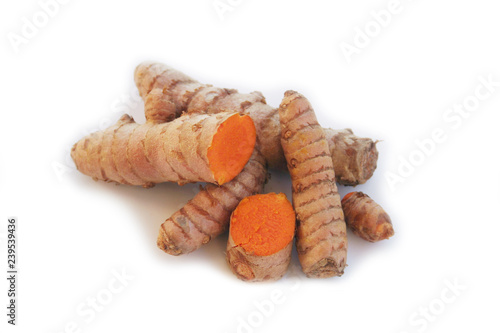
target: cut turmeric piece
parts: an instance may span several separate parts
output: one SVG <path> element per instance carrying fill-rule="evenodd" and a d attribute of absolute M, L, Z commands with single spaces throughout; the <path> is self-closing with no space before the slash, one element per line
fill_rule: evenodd
<path fill-rule="evenodd" d="M 351 192 L 344 196 L 342 200 L 342 206 L 344 211 L 346 224 L 356 235 L 370 242 L 375 242 L 389 238 L 394 235 L 394 231 L 391 219 L 384 209 L 367 195 L 361 192 Z"/>
<path fill-rule="evenodd" d="M 335 173 L 328 146 L 323 129 L 319 126 L 314 112 L 308 100 L 300 94 L 294 91 L 287 91 L 279 108 L 279 113 L 281 125 L 281 141 L 292 180 L 292 197 L 298 223 L 296 241 L 299 260 L 306 277 L 321 278 L 342 275 L 346 265 L 347 245 L 346 227 L 340 199 L 335 181 Z"/>
<path fill-rule="evenodd" d="M 71 155 L 79 171 L 97 180 L 149 187 L 157 183 L 170 181 L 182 184 L 193 182 L 208 182 L 220 185 L 231 180 L 240 173 L 252 154 L 256 140 L 256 131 L 252 119 L 248 116 L 231 113 L 222 113 L 214 115 L 200 114 L 185 115 L 167 123 L 160 123 L 152 120 L 142 124 L 138 124 L 126 114 L 113 126 L 105 130 L 90 135 L 82 139 L 73 146 Z"/>
<path fill-rule="evenodd" d="M 231 234 L 235 243 L 243 248 L 246 252 L 261 256 L 266 256 L 274 253 L 285 247 L 293 237 L 294 231 L 295 214 L 293 210 L 292 206 L 284 194 L 269 193 L 265 194 L 256 195 L 243 199 L 233 213 L 231 219 Z"/>
<path fill-rule="evenodd" d="M 283 193 L 269 193 L 250 196 L 242 200 L 232 214 L 230 222 L 230 229 L 227 250 L 227 260 L 232 271 L 241 280 L 254 282 L 276 280 L 284 275 L 290 262 L 292 245 L 295 229 L 295 213 L 291 204 Z"/>

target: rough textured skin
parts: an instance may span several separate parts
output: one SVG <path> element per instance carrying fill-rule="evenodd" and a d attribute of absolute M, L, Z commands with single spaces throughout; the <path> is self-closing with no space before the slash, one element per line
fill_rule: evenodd
<path fill-rule="evenodd" d="M 367 138 L 360 138 L 354 135 L 352 129 L 335 130 L 328 128 L 323 130 L 330 149 L 330 153 L 332 157 L 336 178 L 339 183 L 345 185 L 356 185 L 364 183 L 372 176 L 377 164 L 378 154 L 376 147 L 377 142 Z"/>
<path fill-rule="evenodd" d="M 247 164 L 240 174 L 231 181 L 221 186 L 207 185 L 191 200 L 185 206 L 175 213 L 161 225 L 157 242 L 158 247 L 165 252 L 174 255 L 186 254 L 194 251 L 227 229 L 231 214 L 241 200 L 248 196 L 262 192 L 264 184 L 267 178 L 267 170 L 263 156 L 256 147 L 252 156 Z"/>
<path fill-rule="evenodd" d="M 161 122 L 171 121 L 181 115 L 182 110 L 172 103 L 171 99 L 168 93 L 168 89 L 178 81 L 189 83 L 195 81 L 183 74 L 177 71 L 167 74 L 167 68 L 161 64 L 148 63 L 137 67 L 134 74 L 136 84 L 140 95 L 143 99 L 145 103 L 146 119 L 154 119 L 157 117 L 147 115 L 156 113 L 161 114 L 157 119 Z"/>
<path fill-rule="evenodd" d="M 259 256 L 247 253 L 241 246 L 237 246 L 234 242 L 230 231 L 227 247 L 226 258 L 232 272 L 241 280 L 250 282 L 274 281 L 281 278 L 285 274 L 291 259 L 291 252 L 293 245 L 293 239 L 281 250 L 273 254 L 266 256 Z"/>
<path fill-rule="evenodd" d="M 292 195 L 298 223 L 296 238 L 296 242 L 299 259 L 304 272 L 308 277 L 321 278 L 342 275 L 346 264 L 347 248 L 346 226 L 339 196 L 335 180 L 335 174 L 329 148 L 323 130 L 319 125 L 313 110 L 306 98 L 294 91 L 287 91 L 279 109 L 279 113 L 281 124 L 281 140 L 292 182 Z"/>
<path fill-rule="evenodd" d="M 286 170 L 286 163 L 280 141 L 280 131 L 278 110 L 266 104 L 265 97 L 259 92 L 254 92 L 247 94 L 243 94 L 233 89 L 216 88 L 209 85 L 199 83 L 188 76 L 163 64 L 149 62 L 140 64 L 135 71 L 135 81 L 141 95 L 145 100 L 146 112 L 154 115 L 157 104 L 160 115 L 153 118 L 170 119 L 184 112 L 192 113 L 201 112 L 216 113 L 224 111 L 238 112 L 248 114 L 254 121 L 262 152 L 270 168 Z M 329 130 L 325 133 L 329 143 L 338 182 L 344 185 L 355 185 L 365 183 L 372 175 L 376 167 L 378 155 L 375 142 L 370 139 L 359 138 L 353 134 L 351 130 L 345 130 L 339 131 Z"/>
<path fill-rule="evenodd" d="M 168 99 L 161 89 L 154 89 L 144 97 L 145 109 L 145 115 L 147 122 L 160 123 L 168 122 L 173 120 L 181 115 L 176 109 L 174 104 Z"/>
<path fill-rule="evenodd" d="M 114 125 L 103 131 L 94 133 L 82 139 L 73 146 L 71 154 L 78 170 L 96 180 L 149 187 L 157 183 L 169 181 L 181 184 L 200 181 L 205 182 L 217 183 L 208 163 L 207 153 L 213 138 L 221 124 L 236 113 L 222 113 L 215 115 L 199 114 L 188 115 L 178 118 L 174 121 L 162 124 L 150 122 L 143 124 L 138 124 L 126 114 Z"/>
<path fill-rule="evenodd" d="M 391 220 L 389 216 L 382 207 L 375 202 L 367 195 L 361 192 L 354 192 L 346 195 L 342 201 L 342 206 L 344 211 L 346 224 L 353 232 L 353 233 L 366 240 L 371 242 L 375 242 L 389 238 L 394 235 L 394 232 Z"/>

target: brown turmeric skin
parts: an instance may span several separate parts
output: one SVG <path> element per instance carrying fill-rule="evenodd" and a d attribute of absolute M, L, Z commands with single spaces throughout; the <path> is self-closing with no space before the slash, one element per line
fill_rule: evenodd
<path fill-rule="evenodd" d="M 344 212 L 347 225 L 356 235 L 370 242 L 375 242 L 393 237 L 394 233 L 392 222 L 389 216 L 382 207 L 375 202 L 367 195 L 361 192 L 350 192 L 342 200 L 342 205 Z"/>
<path fill-rule="evenodd" d="M 271 281 L 278 280 L 285 274 L 291 259 L 292 242 L 295 230 L 295 213 L 291 204 L 283 193 L 267 193 L 247 197 L 242 200 L 232 214 L 226 254 L 227 261 L 231 270 L 239 279 L 250 282 Z"/>
<path fill-rule="evenodd" d="M 157 183 L 171 181 L 181 184 L 200 181 L 223 184 L 229 181 L 239 174 L 251 156 L 256 140 L 255 127 L 250 117 L 232 113 L 220 113 L 216 115 L 198 114 L 186 115 L 167 123 L 159 123 L 155 120 L 150 120 L 143 124 L 138 124 L 128 115 L 123 116 L 115 125 L 103 131 L 94 133 L 82 139 L 74 145 L 71 155 L 79 171 L 97 180 L 149 187 Z"/>
<path fill-rule="evenodd" d="M 278 110 L 266 104 L 265 97 L 259 92 L 254 92 L 247 94 L 238 93 L 238 90 L 219 88 L 200 83 L 181 72 L 159 63 L 142 63 L 135 70 L 135 81 L 140 93 L 144 100 L 147 117 L 158 119 L 171 120 L 183 113 L 215 113 L 227 111 L 248 114 L 254 121 L 257 133 L 257 139 L 260 143 L 262 152 L 270 168 L 286 170 L 286 162 L 280 142 L 280 128 Z M 342 130 L 326 129 L 325 135 L 330 147 L 330 154 L 333 159 L 337 182 L 346 185 L 364 184 L 372 175 L 376 167 L 378 156 L 375 142 L 367 138 L 360 138 L 354 135 L 350 129 Z"/>
<path fill-rule="evenodd" d="M 322 278 L 342 275 L 346 266 L 347 246 L 346 226 L 339 196 L 335 180 L 335 173 L 327 142 L 323 130 L 319 125 L 314 112 L 308 100 L 299 93 L 292 91 L 287 91 L 279 108 L 279 113 L 281 124 L 281 140 L 288 167 L 292 180 L 292 196 L 298 224 L 296 238 L 296 244 L 300 263 L 306 276 L 314 278 Z"/>

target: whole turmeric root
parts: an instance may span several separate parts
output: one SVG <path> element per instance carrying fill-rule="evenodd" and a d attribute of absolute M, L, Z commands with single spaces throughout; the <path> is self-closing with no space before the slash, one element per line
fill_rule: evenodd
<path fill-rule="evenodd" d="M 124 184 L 139 185 L 149 187 L 157 183 L 171 181 L 181 184 L 200 181 L 223 184 L 229 181 L 239 174 L 251 156 L 256 140 L 255 126 L 249 116 L 242 116 L 236 113 L 221 113 L 216 115 L 198 114 L 186 115 L 167 123 L 159 123 L 151 120 L 142 125 L 135 123 L 133 119 L 126 114 L 116 124 L 103 131 L 94 133 L 82 139 L 72 147 L 71 155 L 79 171 L 96 179 Z"/>
<path fill-rule="evenodd" d="M 365 240 L 372 242 L 376 242 L 382 240 L 387 239 L 394 235 L 393 225 L 389 216 L 382 207 L 375 202 L 367 195 L 361 192 L 351 192 L 344 196 L 342 200 L 342 206 L 344 211 L 346 224 L 354 233 Z"/>
<path fill-rule="evenodd" d="M 346 264 L 347 247 L 346 226 L 339 196 L 335 180 L 335 173 L 327 142 L 323 130 L 319 125 L 313 110 L 307 99 L 303 96 L 293 91 L 287 91 L 279 109 L 279 113 L 281 124 L 281 140 L 288 167 L 292 180 L 292 195 L 298 223 L 296 239 L 297 249 L 300 263 L 304 272 L 308 277 L 321 278 L 342 275 Z"/>
<path fill-rule="evenodd" d="M 165 252 L 172 255 L 186 254 L 194 251 L 227 229 L 231 214 L 241 200 L 246 197 L 262 192 L 264 184 L 267 178 L 267 170 L 264 158 L 256 146 L 252 156 L 240 174 L 231 181 L 219 186 L 209 184 L 202 188 L 199 193 L 182 208 L 176 212 L 161 225 L 157 242 L 158 247 Z"/>
<path fill-rule="evenodd" d="M 286 163 L 280 141 L 280 130 L 278 110 L 266 104 L 265 99 L 260 92 L 253 92 L 249 94 L 243 94 L 233 89 L 218 88 L 203 84 L 176 70 L 159 63 L 142 63 L 136 68 L 134 76 L 137 87 L 145 102 L 146 117 L 158 119 L 171 120 L 183 112 L 192 113 L 216 113 L 224 111 L 238 112 L 244 114 L 248 114 L 254 121 L 257 132 L 257 139 L 261 145 L 261 150 L 270 168 L 286 170 Z M 363 184 L 372 176 L 377 164 L 378 153 L 375 142 L 367 138 L 360 138 L 354 135 L 350 129 L 340 131 L 327 129 L 325 133 L 329 146 L 338 182 L 345 185 L 352 185 Z"/>
<path fill-rule="evenodd" d="M 231 216 L 229 236 L 227 245 L 226 258 L 231 269 L 238 278 L 245 281 L 254 282 L 278 280 L 285 274 L 291 259 L 292 242 L 295 230 L 295 213 L 292 206 L 284 194 L 269 193 L 256 195 L 244 198 L 239 204 Z"/>

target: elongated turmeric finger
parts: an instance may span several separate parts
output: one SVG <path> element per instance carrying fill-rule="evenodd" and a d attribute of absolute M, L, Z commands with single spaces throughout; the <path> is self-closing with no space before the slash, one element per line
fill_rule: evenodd
<path fill-rule="evenodd" d="M 186 115 L 166 124 L 149 121 L 144 124 L 138 124 L 128 115 L 123 116 L 115 125 L 103 131 L 92 134 L 82 139 L 73 146 L 71 155 L 79 171 L 97 180 L 111 181 L 122 184 L 141 185 L 148 188 L 156 183 L 171 181 L 181 184 L 198 181 L 223 184 L 231 180 L 240 173 L 252 154 L 256 140 L 256 132 L 252 119 L 248 116 L 242 116 L 236 113 L 222 113 L 215 115 L 200 114 Z"/>
<path fill-rule="evenodd" d="M 190 113 L 201 113 L 236 112 L 249 115 L 254 121 L 256 127 L 258 140 L 261 144 L 261 150 L 270 168 L 286 169 L 286 163 L 280 141 L 280 127 L 278 110 L 266 104 L 264 96 L 259 92 L 244 94 L 232 89 L 217 88 L 210 85 L 200 83 L 179 71 L 162 64 L 149 62 L 140 64 L 135 70 L 134 78 L 139 91 L 145 102 L 146 118 L 170 120 L 183 112 Z M 330 155 L 334 162 L 335 171 L 338 182 L 345 185 L 355 185 L 365 183 L 372 175 L 377 166 L 378 152 L 376 148 L 376 142 L 370 139 L 357 137 L 350 129 L 342 130 L 336 130 L 326 129 L 325 133 L 330 149 Z"/>
<path fill-rule="evenodd" d="M 288 167 L 292 180 L 292 189 L 293 203 L 297 216 L 298 225 L 297 229 L 296 242 L 299 259 L 304 272 L 308 277 L 321 278 L 342 275 L 346 264 L 347 246 L 346 227 L 340 199 L 335 181 L 335 174 L 329 148 L 323 130 L 319 125 L 311 105 L 305 97 L 294 91 L 287 91 L 279 109 L 279 113 L 281 124 L 281 140 Z"/>
<path fill-rule="evenodd" d="M 371 242 L 375 242 L 393 237 L 394 233 L 392 222 L 389 216 L 381 206 L 379 205 L 367 195 L 361 192 L 351 192 L 344 196 L 342 200 L 342 206 L 344 211 L 346 224 L 353 232 L 353 233 L 366 240 Z"/>
<path fill-rule="evenodd" d="M 252 282 L 279 280 L 285 273 L 289 265 L 291 258 L 292 242 L 295 230 L 295 213 L 292 206 L 284 194 L 269 193 L 247 197 L 242 200 L 232 214 L 230 222 L 230 228 L 226 256 L 230 268 L 239 279 Z"/>

